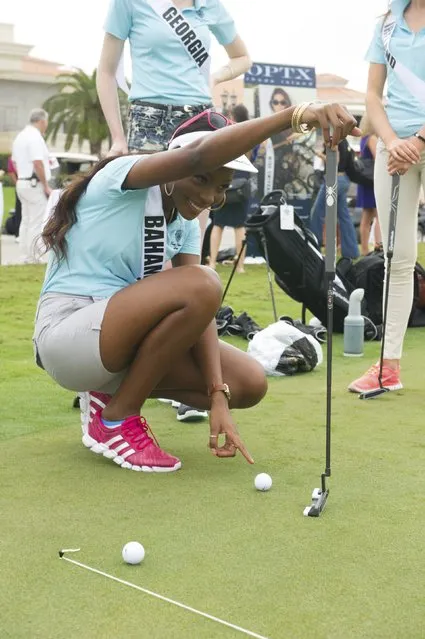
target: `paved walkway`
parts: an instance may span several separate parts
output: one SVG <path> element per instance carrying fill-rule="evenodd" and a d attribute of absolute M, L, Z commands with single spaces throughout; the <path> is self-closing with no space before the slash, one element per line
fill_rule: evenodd
<path fill-rule="evenodd" d="M 14 236 L 8 235 L 1 235 L 0 260 L 0 264 L 3 266 L 8 265 L 17 264 L 21 263 L 20 250 L 19 244 L 16 241 Z"/>

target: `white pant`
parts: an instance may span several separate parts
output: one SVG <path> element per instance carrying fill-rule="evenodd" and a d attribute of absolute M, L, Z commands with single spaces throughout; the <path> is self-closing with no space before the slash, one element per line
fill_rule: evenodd
<path fill-rule="evenodd" d="M 391 264 L 388 311 L 386 330 L 384 359 L 400 359 L 402 354 L 403 342 L 413 301 L 413 272 L 417 257 L 417 231 L 419 198 L 421 186 L 425 189 L 425 151 L 419 164 L 411 166 L 406 174 L 401 176 L 394 247 L 394 253 Z M 378 215 L 381 227 L 383 244 L 386 252 L 388 244 L 388 234 L 391 199 L 391 186 L 392 178 L 387 172 L 388 153 L 385 149 L 383 142 L 379 140 L 376 154 L 374 184 Z"/>
<path fill-rule="evenodd" d="M 22 257 L 25 262 L 38 262 L 40 257 L 36 252 L 36 243 L 37 239 L 41 233 L 43 226 L 47 200 L 44 190 L 40 182 L 34 187 L 32 187 L 30 181 L 18 180 L 16 188 L 18 196 L 21 201 L 22 207 L 22 218 L 19 235 L 20 239 L 20 245 Z"/>

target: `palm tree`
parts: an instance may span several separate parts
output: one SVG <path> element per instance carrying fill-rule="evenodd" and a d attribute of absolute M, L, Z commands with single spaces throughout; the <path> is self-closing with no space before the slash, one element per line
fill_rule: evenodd
<path fill-rule="evenodd" d="M 62 127 L 66 135 L 65 150 L 69 150 L 76 136 L 80 147 L 86 139 L 90 146 L 90 152 L 100 157 L 102 142 L 110 139 L 109 130 L 102 111 L 96 88 L 96 69 L 91 75 L 87 75 L 80 67 L 74 71 L 58 74 L 55 86 L 58 91 L 44 102 L 43 107 L 49 114 L 49 123 L 46 136 L 54 143 Z M 126 96 L 119 90 L 121 107 L 123 113 L 125 112 Z"/>

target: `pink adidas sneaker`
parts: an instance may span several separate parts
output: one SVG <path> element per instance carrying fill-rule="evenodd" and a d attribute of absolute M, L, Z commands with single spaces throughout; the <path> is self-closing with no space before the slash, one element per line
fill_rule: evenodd
<path fill-rule="evenodd" d="M 155 439 L 145 419 L 139 416 L 132 416 L 125 419 L 120 426 L 113 428 L 108 428 L 102 423 L 100 410 L 93 417 L 88 426 L 88 431 L 82 438 L 83 444 L 94 452 L 100 454 L 112 460 L 123 468 L 146 472 L 170 472 L 180 469 L 181 463 L 179 459 L 170 455 L 161 449 Z"/>
<path fill-rule="evenodd" d="M 83 434 L 87 433 L 89 424 L 97 411 L 102 411 L 109 402 L 112 396 L 108 394 L 102 393 L 95 391 L 90 391 L 86 392 L 82 392 L 78 393 L 80 404 L 80 409 L 81 425 Z"/>
<path fill-rule="evenodd" d="M 354 381 L 348 386 L 348 390 L 352 392 L 359 393 L 370 391 L 377 390 L 381 387 L 379 383 L 379 364 L 373 366 L 362 376 Z M 392 391 L 403 389 L 403 386 L 400 380 L 400 372 L 386 366 L 383 366 L 382 371 L 382 386 Z"/>

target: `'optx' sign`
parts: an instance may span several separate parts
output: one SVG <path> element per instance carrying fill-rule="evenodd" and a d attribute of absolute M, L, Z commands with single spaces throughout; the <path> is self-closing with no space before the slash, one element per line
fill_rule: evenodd
<path fill-rule="evenodd" d="M 253 84 L 263 84 L 300 87 L 315 88 L 316 82 L 315 67 L 289 66 L 255 62 L 247 73 L 245 74 L 244 79 L 246 85 Z"/>

